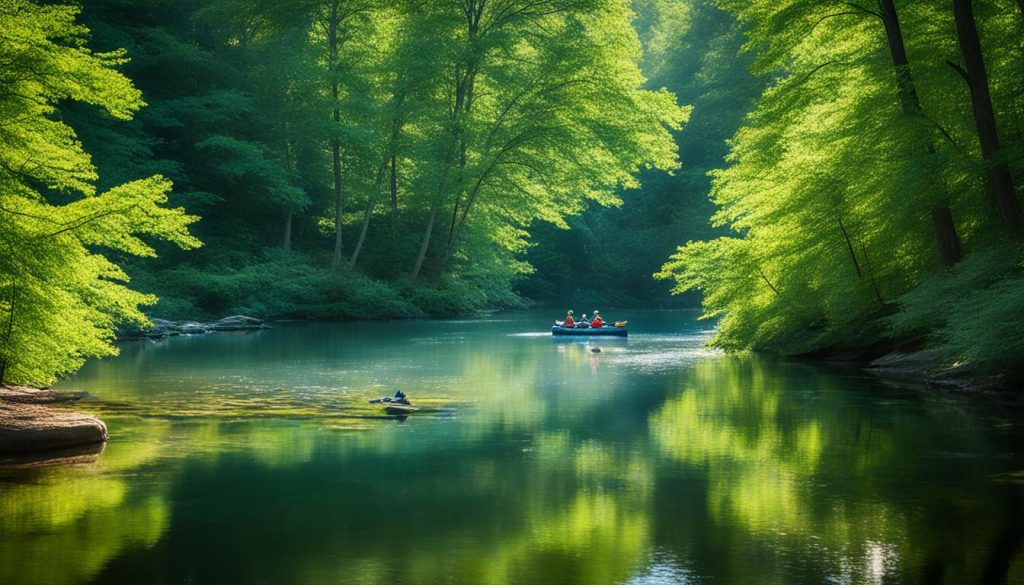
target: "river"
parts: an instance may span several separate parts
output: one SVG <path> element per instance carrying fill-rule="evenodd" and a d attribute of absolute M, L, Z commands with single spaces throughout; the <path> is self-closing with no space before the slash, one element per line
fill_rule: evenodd
<path fill-rule="evenodd" d="M 128 343 L 117 358 L 92 362 L 59 387 L 87 390 L 94 398 L 79 407 L 106 420 L 112 436 L 102 453 L 69 458 L 64 465 L 24 464 L 0 467 L 0 583 L 7 585 L 135 584 L 619 584 L 1024 583 L 1024 410 L 998 402 L 931 393 L 876 380 L 865 372 L 748 356 L 727 356 L 703 348 L 712 328 L 688 312 L 631 312 L 629 339 L 554 339 L 547 331 L 555 314 L 517 313 L 476 320 L 320 324 L 279 322 L 272 330 Z M 401 389 L 422 409 L 404 420 L 388 417 L 368 400 Z"/>

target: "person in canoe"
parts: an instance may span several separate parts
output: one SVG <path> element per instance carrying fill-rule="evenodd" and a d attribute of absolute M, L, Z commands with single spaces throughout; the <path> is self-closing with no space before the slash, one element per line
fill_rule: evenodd
<path fill-rule="evenodd" d="M 568 310 L 564 321 L 560 322 L 556 321 L 556 325 L 559 325 L 563 327 L 570 328 L 574 327 L 576 323 L 573 317 L 573 310 Z"/>
<path fill-rule="evenodd" d="M 586 314 L 584 313 L 581 318 L 581 320 L 574 326 L 577 328 L 588 328 L 591 326 Z"/>
<path fill-rule="evenodd" d="M 600 328 L 604 326 L 604 322 L 600 315 L 598 309 L 593 312 L 594 317 L 590 323 L 590 328 Z"/>
<path fill-rule="evenodd" d="M 395 394 L 394 398 L 391 402 L 408 405 L 411 404 L 402 390 L 398 390 Z"/>

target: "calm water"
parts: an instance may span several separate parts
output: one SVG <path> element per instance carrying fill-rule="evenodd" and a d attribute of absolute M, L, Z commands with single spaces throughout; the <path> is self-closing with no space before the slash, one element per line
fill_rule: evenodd
<path fill-rule="evenodd" d="M 857 372 L 720 355 L 701 349 L 709 328 L 688 313 L 632 313 L 629 340 L 553 340 L 546 332 L 553 315 L 532 313 L 478 320 L 381 324 L 284 324 L 256 334 L 223 334 L 126 345 L 120 358 L 90 364 L 63 387 L 89 390 L 96 398 L 84 407 L 106 419 L 112 438 L 101 454 L 78 454 L 59 467 L 25 463 L 0 469 L 0 583 L 5 585 L 136 584 L 629 584 L 1024 583 L 1024 412 L 1015 407 L 926 394 L 885 385 Z M 401 387 L 424 409 L 404 421 L 384 418 L 366 400 Z"/>

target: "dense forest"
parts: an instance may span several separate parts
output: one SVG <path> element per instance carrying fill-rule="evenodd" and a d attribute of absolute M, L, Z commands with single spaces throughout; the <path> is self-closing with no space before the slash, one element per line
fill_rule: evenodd
<path fill-rule="evenodd" d="M 1024 254 L 1016 179 L 1024 174 L 1024 4 L 1007 1 L 838 2 L 699 0 L 89 0 L 55 2 L 8 0 L 0 10 L 0 380 L 41 383 L 75 370 L 87 357 L 109 355 L 117 328 L 145 325 L 148 316 L 190 320 L 243 312 L 265 318 L 343 319 L 442 316 L 529 305 L 696 306 L 720 323 L 714 343 L 728 349 L 763 349 L 786 353 L 878 353 L 893 347 L 927 345 L 949 363 L 968 362 L 987 371 L 1011 371 L 1024 362 Z"/>
<path fill-rule="evenodd" d="M 93 0 L 74 5 L 17 1 L 1 8 L 4 129 L 0 130 L 4 220 L 0 237 L 9 250 L 0 267 L 5 327 L 0 354 L 4 380 L 43 381 L 75 370 L 85 357 L 109 354 L 115 328 L 146 322 L 138 307 L 153 304 L 148 314 L 179 318 L 245 312 L 263 317 L 376 318 L 461 314 L 484 308 L 523 305 L 511 283 L 530 269 L 522 257 L 531 226 L 542 221 L 560 226 L 591 204 L 616 205 L 619 191 L 637 187 L 640 169 L 673 170 L 679 163 L 672 131 L 680 129 L 689 112 L 666 90 L 646 90 L 640 64 L 643 52 L 628 3 L 610 0 L 482 0 L 439 2 L 349 0 L 142 2 Z"/>

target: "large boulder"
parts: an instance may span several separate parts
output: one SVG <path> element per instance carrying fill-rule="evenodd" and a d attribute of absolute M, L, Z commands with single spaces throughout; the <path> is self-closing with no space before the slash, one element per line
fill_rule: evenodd
<path fill-rule="evenodd" d="M 183 335 L 198 335 L 210 332 L 211 326 L 208 324 L 192 321 L 188 321 L 177 324 L 177 330 Z"/>
<path fill-rule="evenodd" d="M 0 386 L 0 453 L 19 453 L 57 449 L 101 443 L 107 440 L 108 435 L 106 425 L 95 417 L 52 406 L 57 403 L 77 400 L 82 394 L 70 393 L 54 393 L 32 388 L 12 386 Z"/>
<path fill-rule="evenodd" d="M 118 338 L 125 340 L 140 340 L 145 339 L 158 340 L 168 336 L 191 335 L 199 335 L 217 331 L 245 331 L 265 329 L 271 328 L 260 319 L 241 315 L 234 315 L 209 323 L 193 321 L 178 322 L 160 319 L 152 319 L 152 328 L 144 331 L 140 330 L 129 330 L 120 332 Z"/>
<path fill-rule="evenodd" d="M 238 315 L 223 318 L 210 324 L 211 329 L 215 331 L 230 331 L 253 330 L 270 328 L 259 319 L 251 317 Z"/>

